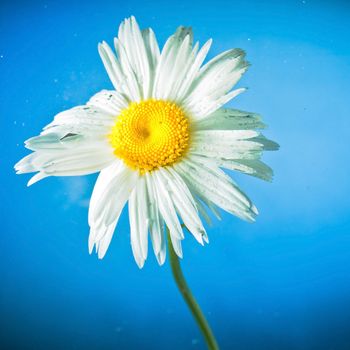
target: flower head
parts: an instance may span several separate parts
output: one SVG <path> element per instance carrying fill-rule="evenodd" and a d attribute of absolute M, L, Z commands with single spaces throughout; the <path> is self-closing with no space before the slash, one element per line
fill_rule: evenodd
<path fill-rule="evenodd" d="M 111 91 L 104 90 L 96 94 L 84 106 L 78 106 L 58 114 L 51 123 L 44 128 L 40 135 L 29 139 L 24 145 L 33 152 L 16 164 L 17 174 L 35 172 L 28 185 L 49 176 L 64 176 L 81 175 L 100 172 L 91 197 L 88 220 L 90 227 L 89 246 L 90 254 L 95 246 L 99 259 L 105 255 L 124 206 L 128 203 L 132 250 L 138 266 L 142 267 L 147 257 L 149 234 L 158 263 L 163 264 L 166 255 L 164 224 L 169 228 L 172 245 L 178 256 L 182 256 L 181 241 L 184 237 L 182 222 L 200 244 L 209 241 L 200 216 L 209 221 L 208 211 L 217 215 L 217 206 L 245 220 L 253 221 L 258 212 L 254 205 L 222 168 L 239 171 L 267 180 L 272 178 L 272 170 L 260 160 L 262 150 L 273 150 L 278 148 L 277 144 L 265 138 L 258 130 L 265 127 L 257 114 L 222 107 L 245 89 L 231 90 L 249 66 L 241 49 L 228 50 L 202 65 L 211 45 L 211 39 L 200 48 L 198 43 L 194 44 L 191 28 L 179 27 L 160 51 L 154 32 L 150 29 L 140 30 L 135 18 L 131 17 L 120 24 L 118 36 L 114 42 L 116 55 L 104 41 L 98 48 L 102 60 L 115 89 Z"/>

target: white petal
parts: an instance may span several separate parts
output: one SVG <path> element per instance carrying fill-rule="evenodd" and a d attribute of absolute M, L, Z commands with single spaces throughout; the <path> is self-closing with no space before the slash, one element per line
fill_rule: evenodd
<path fill-rule="evenodd" d="M 171 89 L 177 80 L 177 75 L 183 67 L 184 61 L 191 53 L 192 41 L 192 32 L 190 28 L 180 26 L 177 30 L 166 42 L 163 48 L 156 70 L 153 91 L 153 97 L 159 99 L 168 99 L 171 93 Z"/>
<path fill-rule="evenodd" d="M 182 240 L 178 239 L 174 236 L 170 234 L 170 236 L 171 242 L 175 252 L 176 253 L 178 257 L 182 258 L 183 256 L 181 241 Z"/>
<path fill-rule="evenodd" d="M 196 54 L 198 50 L 198 42 L 195 46 L 192 51 L 191 37 L 187 34 L 176 53 L 175 51 L 173 57 L 168 59 L 168 64 L 172 66 L 168 68 L 169 74 L 166 84 L 161 91 L 160 98 L 161 98 L 173 101 L 177 101 L 178 97 L 178 91 L 181 86 L 184 79 L 195 58 Z"/>
<path fill-rule="evenodd" d="M 114 40 L 114 46 L 116 51 L 118 55 L 118 60 L 120 64 L 122 75 L 121 87 L 129 92 L 128 96 L 131 101 L 139 101 L 142 99 L 143 95 L 141 82 L 139 81 L 137 76 L 133 69 L 130 61 L 131 57 L 129 57 L 124 46 L 117 37 Z"/>
<path fill-rule="evenodd" d="M 41 180 L 44 178 L 50 176 L 46 174 L 41 172 L 39 172 L 33 176 L 28 182 L 27 185 L 28 187 Z"/>
<path fill-rule="evenodd" d="M 147 54 L 151 72 L 154 72 L 160 57 L 160 51 L 155 34 L 151 28 L 147 28 L 143 30 L 142 29 L 142 34 Z"/>
<path fill-rule="evenodd" d="M 148 251 L 148 230 L 149 222 L 147 202 L 147 193 L 146 184 L 145 180 L 143 176 L 141 176 L 138 181 L 137 186 L 134 191 L 136 192 L 137 208 L 136 206 L 138 221 L 138 229 L 137 227 L 139 233 L 140 241 L 141 252 L 144 260 L 146 260 Z"/>
<path fill-rule="evenodd" d="M 130 101 L 139 98 L 138 88 L 136 90 L 128 84 L 127 80 L 120 63 L 117 59 L 115 55 L 109 46 L 106 42 L 103 42 L 98 45 L 98 50 L 108 75 L 112 83 L 116 90 L 120 92 L 124 97 Z"/>
<path fill-rule="evenodd" d="M 148 58 L 149 70 L 150 70 L 149 85 L 144 84 L 144 98 L 146 99 L 152 97 L 153 87 L 156 68 L 160 57 L 160 52 L 158 44 L 154 33 L 152 29 L 148 28 L 142 31 L 142 34 Z"/>
<path fill-rule="evenodd" d="M 101 259 L 104 257 L 107 251 L 114 233 L 117 222 L 119 218 L 118 216 L 118 219 L 114 221 L 114 223 L 108 226 L 103 236 L 98 242 L 97 252 L 98 254 L 98 258 Z"/>
<path fill-rule="evenodd" d="M 49 176 L 72 176 L 89 174 L 97 172 L 109 165 L 115 160 L 113 152 L 108 145 L 101 143 L 96 145 L 82 145 L 74 149 L 64 149 L 39 150 L 27 156 L 15 165 L 15 168 L 18 174 L 23 173 L 39 171 Z"/>
<path fill-rule="evenodd" d="M 117 91 L 121 91 L 122 85 L 121 83 L 122 79 L 122 74 L 120 66 L 114 54 L 111 50 L 109 46 L 106 42 L 103 42 L 98 44 L 98 51 L 108 75 L 114 87 Z"/>
<path fill-rule="evenodd" d="M 264 135 L 260 134 L 258 136 L 253 138 L 252 140 L 262 145 L 263 149 L 267 151 L 274 151 L 279 149 L 279 144 L 271 140 L 266 138 Z"/>
<path fill-rule="evenodd" d="M 239 159 L 235 160 L 227 159 L 217 159 L 216 162 L 217 165 L 223 168 L 239 171 L 249 175 L 254 176 L 263 180 L 272 181 L 273 174 L 273 170 L 267 165 L 261 161 L 257 159 Z"/>
<path fill-rule="evenodd" d="M 166 256 L 166 243 L 164 231 L 164 221 L 160 215 L 159 208 L 154 187 L 153 181 L 148 172 L 145 175 L 147 185 L 149 202 L 149 209 L 150 229 L 150 233 L 154 251 L 159 265 L 164 264 Z"/>
<path fill-rule="evenodd" d="M 247 69 L 248 65 L 244 60 L 244 51 L 237 49 L 234 50 L 230 50 L 216 57 L 202 67 L 197 77 L 193 82 L 189 90 L 189 93 L 183 103 L 193 116 L 196 119 L 204 118 L 216 110 L 243 91 L 245 89 L 239 89 L 229 92 Z"/>
<path fill-rule="evenodd" d="M 216 125 L 219 129 L 215 130 L 207 129 L 209 123 L 198 123 L 196 126 L 197 130 L 194 134 L 189 154 L 195 157 L 201 157 L 199 161 L 204 162 L 207 160 L 212 163 L 214 162 L 217 166 L 246 173 L 250 175 L 255 176 L 268 181 L 272 179 L 273 173 L 271 168 L 259 160 L 263 150 L 273 150 L 278 149 L 278 144 L 266 138 L 258 132 L 251 130 L 221 130 L 220 125 Z M 258 123 L 257 119 L 248 121 L 248 126 L 254 123 Z M 205 129 L 200 129 L 201 125 Z"/>
<path fill-rule="evenodd" d="M 175 237 L 180 240 L 184 238 L 183 232 L 175 210 L 174 205 L 170 196 L 168 192 L 169 190 L 167 186 L 166 182 L 158 170 L 150 174 L 154 182 L 154 187 L 159 208 L 159 210 L 164 220 L 170 231 L 171 235 Z"/>
<path fill-rule="evenodd" d="M 190 103 L 184 103 L 186 109 L 189 113 L 194 119 L 199 120 L 208 116 L 227 103 L 232 99 L 242 93 L 247 89 L 243 88 L 240 88 L 229 92 L 228 94 L 217 96 L 219 97 L 205 96 L 203 95 L 202 99 L 195 101 L 190 101 Z"/>
<path fill-rule="evenodd" d="M 149 31 L 141 32 L 139 27 L 133 15 L 130 19 L 123 21 L 119 28 L 118 39 L 116 42 L 116 49 L 119 54 L 119 57 L 123 67 L 125 62 L 128 62 L 132 72 L 133 72 L 141 91 L 141 95 L 143 99 L 150 97 L 152 87 L 152 83 L 155 66 L 159 53 L 159 49 L 153 32 Z"/>
<path fill-rule="evenodd" d="M 198 130 L 193 133 L 193 139 L 198 142 L 202 141 L 212 143 L 221 143 L 226 145 L 230 142 L 232 143 L 236 141 L 245 140 L 250 139 L 259 135 L 259 132 L 252 130 Z"/>
<path fill-rule="evenodd" d="M 163 238 L 163 240 L 164 244 L 162 244 L 160 252 L 157 255 L 156 253 L 156 258 L 159 265 L 163 265 L 165 261 L 166 257 L 166 245 L 165 238 Z M 162 226 L 164 226 L 164 221 L 162 221 Z"/>
<path fill-rule="evenodd" d="M 100 200 L 104 192 L 108 190 L 111 185 L 113 178 L 117 177 L 123 173 L 123 164 L 121 160 L 117 160 L 108 167 L 100 172 L 94 187 L 90 200 L 88 219 L 89 225 L 92 226 L 96 220 L 95 219 L 95 215 L 97 208 L 101 207 Z"/>
<path fill-rule="evenodd" d="M 14 166 L 18 173 L 33 172 L 38 171 L 42 173 L 41 178 L 52 175 L 57 176 L 69 176 L 90 174 L 99 171 L 112 163 L 115 159 L 113 149 L 108 140 L 107 135 L 114 123 L 115 116 L 111 115 L 109 111 L 98 106 L 88 105 L 73 108 L 57 114 L 52 122 L 46 126 L 40 135 L 29 139 L 25 142 L 26 148 L 36 151 L 19 162 Z M 33 183 L 40 177 L 37 177 L 29 183 Z"/>
<path fill-rule="evenodd" d="M 130 234 L 131 242 L 132 249 L 135 260 L 140 269 L 143 267 L 145 260 L 142 253 L 141 246 L 141 240 L 140 236 L 138 219 L 137 204 L 137 200 L 136 195 L 138 191 L 134 190 L 131 195 L 128 203 L 129 213 Z"/>
<path fill-rule="evenodd" d="M 252 130 L 223 130 L 225 131 L 217 130 L 205 130 L 194 132 L 194 133 L 189 152 L 193 154 L 223 159 L 254 159 L 259 158 L 264 147 L 261 143 L 254 141 L 258 133 Z"/>
<path fill-rule="evenodd" d="M 96 183 L 104 181 L 104 183 L 96 188 L 96 195 L 95 190 L 91 198 L 92 205 L 89 211 L 89 224 L 92 226 L 96 226 L 100 224 L 107 226 L 113 222 L 121 211 L 135 186 L 138 177 L 138 173 L 128 168 L 120 161 L 115 161 L 109 168 L 102 170 Z M 108 172 L 109 175 L 107 179 L 101 173 Z"/>
<path fill-rule="evenodd" d="M 190 191 L 194 197 L 196 201 L 198 209 L 201 211 L 205 212 L 205 207 L 200 203 L 203 202 L 214 215 L 218 220 L 222 220 L 219 212 L 217 209 L 216 205 L 206 197 L 203 194 L 197 187 L 193 186 L 191 182 L 189 181 L 184 177 L 184 181 L 185 181 Z M 209 223 L 211 222 L 210 218 L 207 218 L 207 222 Z M 204 214 L 200 213 L 204 216 L 206 215 Z"/>
<path fill-rule="evenodd" d="M 211 226 L 212 225 L 212 221 L 207 211 L 204 206 L 199 199 L 200 198 L 195 198 L 196 201 L 196 206 L 200 215 L 202 216 L 207 224 Z M 195 193 L 193 193 L 191 194 L 195 197 Z"/>
<path fill-rule="evenodd" d="M 214 166 L 209 166 L 208 163 L 202 164 L 193 161 L 185 160 L 174 166 L 180 173 L 187 183 L 188 183 L 200 193 L 204 197 L 223 209 L 245 220 L 252 221 L 257 214 L 257 211 L 255 207 L 242 191 L 241 192 L 231 179 L 218 168 Z"/>
<path fill-rule="evenodd" d="M 169 194 L 175 206 L 177 211 L 183 222 L 187 228 L 193 235 L 199 243 L 203 245 L 203 237 L 206 237 L 207 235 L 200 219 L 198 215 L 196 204 L 188 188 L 179 175 L 172 168 L 168 167 L 168 168 L 159 170 L 164 178 L 167 182 L 167 186 L 169 189 Z"/>
<path fill-rule="evenodd" d="M 188 99 L 198 98 L 202 93 L 202 88 L 207 92 L 211 92 L 218 88 L 221 90 L 222 89 L 222 85 L 225 81 L 227 77 L 225 74 L 234 73 L 243 68 L 247 68 L 247 62 L 244 60 L 245 54 L 241 49 L 231 49 L 220 54 L 215 57 L 203 66 L 200 70 L 198 75 L 193 83 L 189 92 L 190 92 Z"/>
<path fill-rule="evenodd" d="M 199 71 L 201 65 L 206 57 L 211 45 L 212 41 L 211 39 L 205 43 L 196 56 L 193 61 L 193 63 L 191 59 L 189 62 L 189 67 L 184 73 L 183 81 L 179 85 L 178 89 L 176 92 L 176 101 L 180 102 L 182 103 L 187 93 L 195 78 Z"/>
<path fill-rule="evenodd" d="M 115 120 L 115 115 L 110 114 L 96 106 L 81 105 L 59 113 L 55 116 L 54 120 L 44 128 L 45 132 L 51 132 L 51 128 L 60 126 L 62 128 L 70 128 L 72 132 L 78 132 L 78 133 L 83 131 L 97 133 L 102 133 L 109 129 L 114 124 Z"/>
<path fill-rule="evenodd" d="M 114 116 L 118 116 L 123 108 L 127 108 L 128 104 L 128 100 L 122 95 L 116 91 L 103 90 L 91 97 L 87 104 L 88 105 L 94 106 L 105 112 L 107 114 Z"/>
<path fill-rule="evenodd" d="M 143 99 L 143 94 L 144 82 L 147 87 L 149 84 L 149 75 L 150 75 L 148 63 L 148 59 L 145 47 L 141 33 L 135 20 L 133 19 L 125 19 L 121 24 L 119 28 L 118 37 L 114 39 L 114 43 L 115 49 L 118 55 L 118 59 L 125 81 L 128 86 L 133 101 L 138 101 Z"/>
<path fill-rule="evenodd" d="M 202 119 L 195 123 L 196 130 L 238 130 L 257 129 L 261 129 L 267 126 L 261 122 L 261 116 L 255 113 L 242 111 L 234 109 L 224 108 L 220 108 L 206 118 Z"/>
<path fill-rule="evenodd" d="M 89 241 L 90 251 L 95 243 L 99 252 L 99 256 L 103 256 L 109 243 L 122 210 L 129 198 L 136 184 L 138 175 L 137 172 L 132 171 L 125 166 L 121 161 L 115 161 L 111 166 L 101 171 L 96 183 L 90 202 L 89 215 L 90 234 Z"/>
<path fill-rule="evenodd" d="M 154 252 L 157 257 L 161 251 L 163 246 L 165 246 L 164 235 L 161 223 L 161 217 L 160 217 L 158 205 L 152 177 L 151 177 L 149 172 L 146 172 L 145 177 L 147 190 L 148 210 L 148 215 L 150 223 L 150 231 Z"/>

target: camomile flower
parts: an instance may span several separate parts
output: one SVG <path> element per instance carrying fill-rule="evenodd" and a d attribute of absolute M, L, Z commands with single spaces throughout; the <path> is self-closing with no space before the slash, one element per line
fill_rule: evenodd
<path fill-rule="evenodd" d="M 100 172 L 91 197 L 88 218 L 90 228 L 89 251 L 96 250 L 99 258 L 103 258 L 109 246 L 123 208 L 127 205 L 129 213 L 131 244 L 134 257 L 139 267 L 143 266 L 148 254 L 148 235 L 151 240 L 159 265 L 165 262 L 166 250 L 164 227 L 169 229 L 172 246 L 178 256 L 182 257 L 181 242 L 185 237 L 183 225 L 201 245 L 209 240 L 201 218 L 208 220 L 211 212 L 218 216 L 217 207 L 248 221 L 253 221 L 258 212 L 255 206 L 223 169 L 235 170 L 267 180 L 272 178 L 272 170 L 260 160 L 263 150 L 277 150 L 277 144 L 265 138 L 259 131 L 264 125 L 257 114 L 224 107 L 224 105 L 246 89 L 232 89 L 249 66 L 241 49 L 229 50 L 204 63 L 212 42 L 208 40 L 201 48 L 198 42 L 194 44 L 191 28 L 179 27 L 160 50 L 153 29 L 140 30 L 135 18 L 131 17 L 120 24 L 118 35 L 114 40 L 115 53 L 105 41 L 98 46 L 99 53 L 115 90 L 103 90 L 95 95 L 84 105 L 75 107 L 60 113 L 43 130 L 40 135 L 27 140 L 24 145 L 33 151 L 14 166 L 18 174 L 36 172 L 30 180 L 28 186 L 48 176 L 77 176 Z"/>

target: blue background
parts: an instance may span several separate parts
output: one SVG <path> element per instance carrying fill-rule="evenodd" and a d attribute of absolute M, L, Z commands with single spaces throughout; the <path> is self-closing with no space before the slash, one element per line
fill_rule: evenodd
<path fill-rule="evenodd" d="M 18 349 L 205 349 L 204 342 L 174 284 L 168 264 L 160 268 L 152 254 L 141 271 L 137 267 L 131 254 L 127 215 L 123 215 L 107 255 L 102 262 L 87 253 L 88 230 L 87 219 L 88 202 L 96 176 L 69 178 L 49 178 L 31 187 L 25 187 L 29 177 L 15 175 L 12 165 L 27 153 L 22 141 L 36 134 L 60 111 L 85 102 L 93 94 L 104 88 L 112 88 L 97 52 L 97 42 L 105 40 L 111 44 L 121 19 L 134 14 L 142 27 L 152 26 L 161 45 L 179 24 L 192 25 L 196 38 L 202 43 L 210 37 L 215 40 L 209 57 L 234 46 L 245 49 L 252 66 L 238 85 L 251 88 L 229 104 L 234 107 L 261 113 L 270 127 L 265 134 L 281 144 L 281 150 L 266 155 L 264 159 L 276 170 L 273 184 L 237 174 L 235 178 L 256 203 L 261 213 L 255 224 L 248 224 L 226 214 L 209 229 L 210 244 L 202 248 L 189 235 L 184 243 L 183 270 L 223 349 L 350 349 L 350 213 L 349 187 L 350 5 L 340 1 L 176 1 L 167 3 L 151 1 L 101 1 L 97 2 L 65 0 L 59 2 L 37 1 L 2 1 L 0 7 L 0 72 L 1 170 L 0 203 L 1 233 L 0 348 Z"/>

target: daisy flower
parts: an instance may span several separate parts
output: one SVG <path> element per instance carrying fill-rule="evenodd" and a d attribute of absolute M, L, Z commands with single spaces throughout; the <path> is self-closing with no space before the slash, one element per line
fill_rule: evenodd
<path fill-rule="evenodd" d="M 119 28 L 118 37 L 114 39 L 115 53 L 105 41 L 98 45 L 98 51 L 115 90 L 104 90 L 91 97 L 86 105 L 78 106 L 60 113 L 43 130 L 40 134 L 27 140 L 24 146 L 33 151 L 14 166 L 18 174 L 36 172 L 30 180 L 28 186 L 48 176 L 77 176 L 100 172 L 91 197 L 88 218 L 90 228 L 89 243 L 90 254 L 95 248 L 99 258 L 103 258 L 109 246 L 123 208 L 128 204 L 132 252 L 139 267 L 143 266 L 148 254 L 148 235 L 151 240 L 159 265 L 165 262 L 166 250 L 164 227 L 169 229 L 172 247 L 178 256 L 182 257 L 181 242 L 184 238 L 184 225 L 201 245 L 209 240 L 201 219 L 210 220 L 210 213 L 218 214 L 217 207 L 248 221 L 253 221 L 258 212 L 251 201 L 223 169 L 235 170 L 267 180 L 272 178 L 272 170 L 260 160 L 263 150 L 275 150 L 279 146 L 263 136 L 258 130 L 265 126 L 257 114 L 224 107 L 224 105 L 246 89 L 232 89 L 249 66 L 241 49 L 229 50 L 204 63 L 212 42 L 208 40 L 201 48 L 198 42 L 193 44 L 192 29 L 180 26 L 160 50 L 153 29 L 140 30 L 135 18 L 131 17 L 122 22 Z"/>

